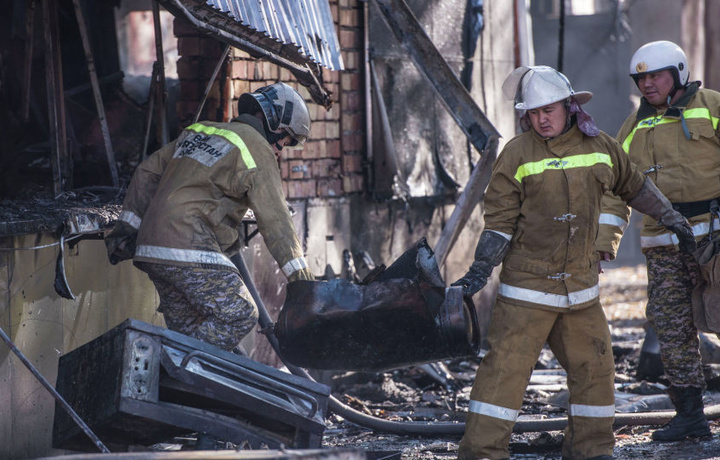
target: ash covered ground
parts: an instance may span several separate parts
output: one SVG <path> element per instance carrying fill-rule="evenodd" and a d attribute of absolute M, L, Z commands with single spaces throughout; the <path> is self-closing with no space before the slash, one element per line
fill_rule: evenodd
<path fill-rule="evenodd" d="M 447 386 L 418 367 L 378 374 L 349 373 L 326 376 L 332 386 L 334 395 L 351 407 L 383 419 L 401 421 L 464 421 L 475 370 L 480 358 L 444 362 L 453 377 Z M 608 269 L 601 276 L 601 297 L 611 329 L 616 366 L 616 406 L 624 411 L 633 412 L 674 410 L 663 390 L 666 383 L 662 377 L 643 380 L 637 379 L 637 368 L 645 332 L 646 273 L 644 265 Z M 370 459 L 433 459 L 456 458 L 459 436 L 416 437 L 374 432 L 370 429 L 355 425 L 331 413 L 323 442 L 326 448 L 360 447 L 367 451 Z M 616 429 L 615 459 L 720 459 L 720 419 L 710 421 L 713 434 L 712 440 L 659 443 L 651 441 L 650 434 L 657 426 L 625 426 Z M 537 417 L 564 417 L 567 394 L 562 370 L 549 350 L 544 349 L 525 397 L 522 414 Z M 561 459 L 562 431 L 513 434 L 511 440 L 511 459 Z M 705 394 L 706 407 L 720 403 L 720 387 L 717 369 L 720 353 L 713 343 L 706 341 L 704 351 L 709 389 Z"/>

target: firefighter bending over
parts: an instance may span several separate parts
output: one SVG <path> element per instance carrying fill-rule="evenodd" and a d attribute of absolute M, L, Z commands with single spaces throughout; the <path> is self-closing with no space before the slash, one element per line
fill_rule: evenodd
<path fill-rule="evenodd" d="M 543 345 L 547 342 L 557 359 L 567 372 L 567 382 L 570 393 L 568 421 L 563 444 L 563 459 L 611 458 L 614 445 L 614 362 L 609 329 L 599 299 L 596 239 L 602 196 L 607 189 L 626 200 L 634 208 L 653 216 L 678 235 L 679 241 L 689 247 L 695 243 L 687 222 L 628 158 L 614 138 L 598 130 L 592 118 L 580 108 L 593 97 L 591 92 L 575 92 L 564 75 L 547 66 L 518 67 L 503 83 L 504 95 L 514 100 L 525 132 L 510 140 L 496 161 L 485 198 L 485 228 L 480 237 L 473 262 L 467 274 L 453 284 L 465 286 L 465 294 L 469 296 L 482 289 L 494 266 L 503 263 L 498 294 L 489 330 L 489 351 L 480 364 L 472 390 L 465 432 L 459 447 L 460 459 L 509 458 L 509 439 L 523 401 L 524 392 Z"/>
<path fill-rule="evenodd" d="M 239 250 L 240 243 L 237 229 L 248 209 L 252 210 L 267 247 L 289 281 L 312 279 L 283 194 L 279 166 L 282 147 L 302 148 L 311 128 L 308 109 L 302 97 L 286 83 L 276 83 L 242 95 L 238 101 L 239 116 L 228 123 L 203 121 L 187 127 L 178 138 L 158 150 L 139 165 L 130 183 L 119 221 L 105 239 L 111 263 L 133 258 L 135 266 L 148 274 L 160 296 L 159 310 L 163 313 L 168 328 L 227 350 L 233 349 L 258 321 L 257 307 L 230 257 Z"/>

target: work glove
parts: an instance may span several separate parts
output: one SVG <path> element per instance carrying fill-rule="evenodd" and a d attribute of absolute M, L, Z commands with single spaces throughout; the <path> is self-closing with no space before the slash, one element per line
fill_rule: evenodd
<path fill-rule="evenodd" d="M 509 248 L 509 242 L 502 234 L 492 231 L 483 231 L 478 242 L 475 252 L 475 260 L 471 265 L 469 270 L 463 277 L 451 284 L 453 286 L 463 286 L 463 296 L 471 297 L 485 286 L 489 277 L 492 273 L 493 268 L 501 263 L 505 256 Z"/>
<path fill-rule="evenodd" d="M 697 246 L 692 229 L 690 225 L 683 215 L 674 209 L 669 201 L 660 191 L 650 179 L 646 178 L 642 187 L 635 197 L 628 201 L 628 205 L 642 213 L 647 215 L 657 220 L 659 224 L 663 225 L 677 236 L 679 242 L 678 245 L 680 251 L 690 254 L 696 250 Z"/>
<path fill-rule="evenodd" d="M 474 261 L 471 265 L 469 270 L 463 277 L 451 284 L 453 286 L 463 286 L 463 295 L 466 297 L 471 297 L 480 290 L 487 284 L 487 279 L 491 274 L 494 266 L 484 261 Z"/>
<path fill-rule="evenodd" d="M 110 263 L 114 265 L 123 260 L 132 259 L 135 253 L 136 247 L 137 230 L 126 222 L 122 221 L 118 221 L 113 228 L 104 238 Z"/>
<path fill-rule="evenodd" d="M 678 239 L 678 246 L 680 251 L 689 254 L 694 253 L 697 248 L 697 244 L 691 227 L 689 223 L 682 214 L 672 209 L 672 212 L 668 212 L 659 218 L 659 223 L 675 234 Z"/>

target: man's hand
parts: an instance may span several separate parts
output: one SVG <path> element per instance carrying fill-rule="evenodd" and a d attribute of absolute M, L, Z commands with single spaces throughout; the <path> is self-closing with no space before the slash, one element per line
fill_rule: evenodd
<path fill-rule="evenodd" d="M 119 220 L 113 228 L 104 238 L 110 263 L 114 265 L 121 261 L 130 259 L 134 256 L 136 247 L 137 230 L 125 222 Z"/>
<path fill-rule="evenodd" d="M 598 270 L 598 274 L 604 273 L 604 271 L 602 267 L 602 262 L 605 261 L 610 261 L 611 257 L 609 253 L 602 251 L 598 251 L 599 257 L 598 264 L 597 262 Z"/>
<path fill-rule="evenodd" d="M 697 244 L 691 227 L 687 221 L 683 217 L 683 221 L 670 225 L 665 226 L 677 236 L 679 242 L 678 244 L 680 252 L 691 254 L 695 252 L 697 248 Z"/>
<path fill-rule="evenodd" d="M 472 264 L 468 272 L 463 277 L 451 284 L 453 286 L 463 286 L 463 295 L 466 297 L 471 297 L 480 290 L 487 284 L 487 279 L 492 271 L 493 267 L 482 261 L 474 261 Z"/>

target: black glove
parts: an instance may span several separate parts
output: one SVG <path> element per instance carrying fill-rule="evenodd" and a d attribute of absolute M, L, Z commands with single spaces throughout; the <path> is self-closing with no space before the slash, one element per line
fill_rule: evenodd
<path fill-rule="evenodd" d="M 487 284 L 487 279 L 490 275 L 494 267 L 483 261 L 476 261 L 471 264 L 470 268 L 468 271 L 463 277 L 451 284 L 453 286 L 463 286 L 463 295 L 467 297 L 471 297 L 480 290 Z"/>
<path fill-rule="evenodd" d="M 126 222 L 119 220 L 113 228 L 104 238 L 110 263 L 114 265 L 123 260 L 131 259 L 135 255 L 136 246 L 137 230 Z"/>
<path fill-rule="evenodd" d="M 678 245 L 680 251 L 689 254 L 691 254 L 695 252 L 697 248 L 697 244 L 691 227 L 684 217 L 682 221 L 674 224 L 667 225 L 665 226 L 677 236 L 679 242 Z"/>
<path fill-rule="evenodd" d="M 641 212 L 655 219 L 678 237 L 680 251 L 687 253 L 691 253 L 695 251 L 697 246 L 694 238 L 692 229 L 684 216 L 673 208 L 671 203 L 660 191 L 650 179 L 646 178 L 641 188 L 635 196 L 627 202 L 628 205 Z"/>
<path fill-rule="evenodd" d="M 463 293 L 465 297 L 470 297 L 483 288 L 486 284 L 492 272 L 493 268 L 501 263 L 509 248 L 509 242 L 502 234 L 492 231 L 483 231 L 478 242 L 475 252 L 475 260 L 466 274 L 461 278 L 450 285 L 455 286 L 463 286 Z"/>

